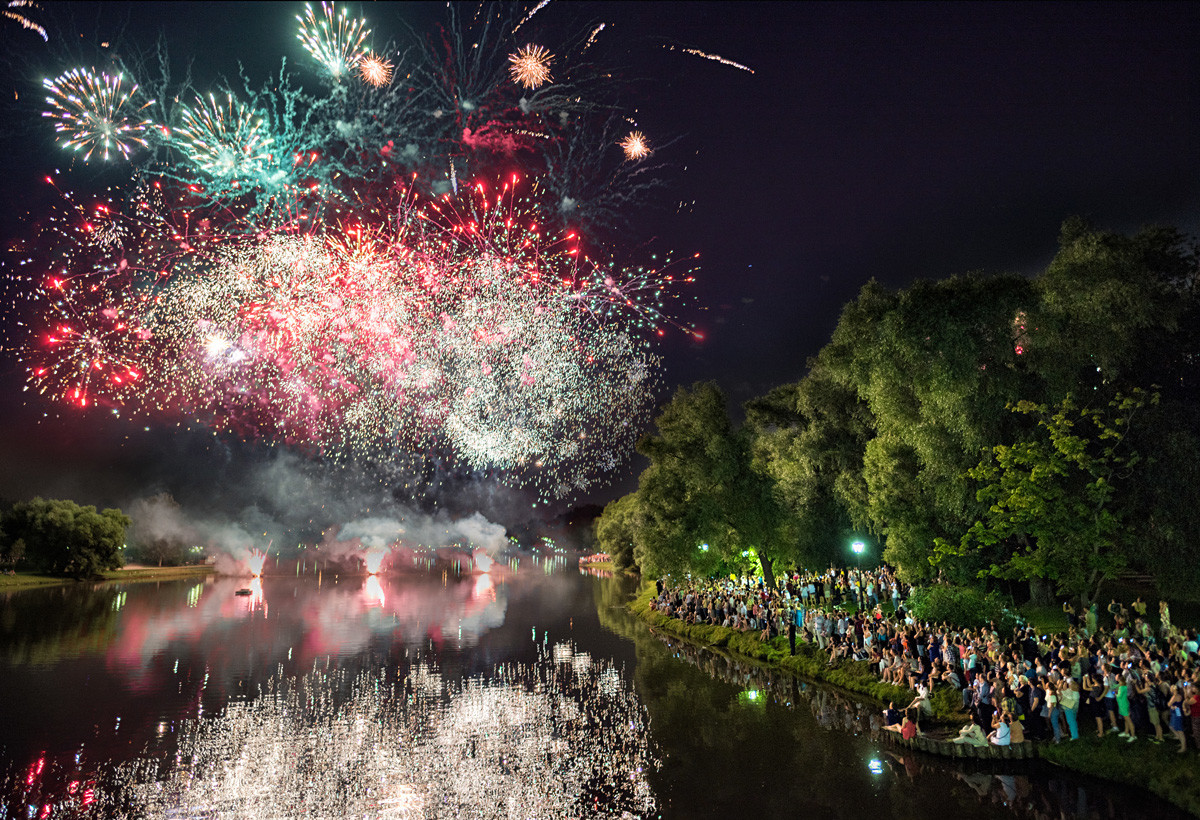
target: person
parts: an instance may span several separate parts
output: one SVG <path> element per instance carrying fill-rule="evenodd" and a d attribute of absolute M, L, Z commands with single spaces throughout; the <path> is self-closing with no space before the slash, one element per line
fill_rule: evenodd
<path fill-rule="evenodd" d="M 1160 618 L 1160 634 L 1165 638 L 1169 637 L 1171 630 L 1171 624 L 1169 606 L 1166 600 L 1160 600 L 1159 608 Z"/>
<path fill-rule="evenodd" d="M 1071 740 L 1078 740 L 1079 736 L 1078 723 L 1078 715 L 1081 691 L 1079 681 L 1072 679 L 1060 693 L 1059 702 L 1066 720 Z"/>
<path fill-rule="evenodd" d="M 1177 686 L 1172 689 L 1172 693 L 1168 702 L 1169 720 L 1169 728 L 1180 744 L 1178 754 L 1184 754 L 1186 750 L 1186 739 L 1184 733 L 1184 720 L 1183 716 L 1184 696 L 1182 687 Z"/>
<path fill-rule="evenodd" d="M 1001 746 L 1007 746 L 1011 745 L 1011 731 L 1008 720 L 1008 716 L 997 713 L 993 723 L 994 727 L 993 731 L 987 736 L 989 742 L 994 745 Z"/>
<path fill-rule="evenodd" d="M 894 702 L 889 702 L 888 707 L 883 712 L 883 728 L 894 731 L 899 731 L 902 724 L 902 718 L 901 714 L 895 707 Z"/>
<path fill-rule="evenodd" d="M 1060 699 L 1056 683 L 1052 680 L 1046 679 L 1044 684 L 1045 708 L 1046 718 L 1051 726 L 1054 743 L 1061 742 Z"/>
<path fill-rule="evenodd" d="M 793 657 L 796 653 L 796 624 L 794 618 L 788 618 L 788 638 L 790 649 L 790 653 Z"/>
<path fill-rule="evenodd" d="M 956 744 L 978 746 L 987 746 L 988 740 L 977 723 L 971 722 L 962 728 L 959 734 L 952 742 Z"/>
<path fill-rule="evenodd" d="M 1127 742 L 1134 742 L 1136 738 L 1136 729 L 1133 723 L 1131 715 L 1130 690 L 1128 678 L 1123 677 L 1118 680 L 1116 698 L 1117 708 L 1123 722 L 1123 731 L 1119 732 L 1119 737 L 1127 738 Z"/>
<path fill-rule="evenodd" d="M 1006 715 L 1010 729 L 1010 745 L 1017 745 L 1025 742 L 1025 731 L 1021 720 L 1012 715 Z"/>
<path fill-rule="evenodd" d="M 915 719 L 914 710 L 910 709 L 905 712 L 902 726 L 900 732 L 902 737 L 907 740 L 913 739 L 919 732 L 919 726 Z"/>

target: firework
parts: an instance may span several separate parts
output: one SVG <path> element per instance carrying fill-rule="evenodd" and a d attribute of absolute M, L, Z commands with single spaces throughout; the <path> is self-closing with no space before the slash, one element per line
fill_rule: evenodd
<path fill-rule="evenodd" d="M 677 50 L 741 70 L 754 75 L 755 71 L 743 64 L 728 59 L 716 54 L 708 53 L 698 49 L 690 48 L 678 48 L 675 46 L 666 46 L 670 50 Z"/>
<path fill-rule="evenodd" d="M 513 81 L 529 89 L 535 89 L 551 80 L 551 74 L 549 65 L 554 56 L 542 46 L 530 44 L 520 49 L 509 57 L 510 67 L 510 74 Z"/>
<path fill-rule="evenodd" d="M 368 54 L 358 61 L 359 74 L 363 81 L 377 88 L 388 85 L 391 80 L 394 66 L 391 62 L 376 55 Z"/>
<path fill-rule="evenodd" d="M 38 9 L 37 3 L 30 0 L 9 0 L 6 7 L 0 10 L 6 18 L 16 21 L 25 29 L 36 33 L 42 37 L 44 41 L 48 42 L 48 35 L 44 27 L 31 20 L 22 13 L 26 9 Z"/>
<path fill-rule="evenodd" d="M 182 152 L 187 165 L 216 180 L 228 182 L 245 180 L 253 182 L 267 181 L 273 165 L 272 138 L 263 124 L 261 115 L 249 109 L 227 93 L 222 103 L 214 94 L 196 99 L 195 105 L 183 109 L 180 125 L 173 131 L 172 142 Z"/>
<path fill-rule="evenodd" d="M 83 152 L 85 162 L 99 149 L 106 161 L 114 152 L 127 159 L 134 147 L 147 145 L 144 135 L 151 122 L 138 117 L 154 101 L 134 102 L 139 88 L 135 83 L 127 87 L 122 74 L 109 75 L 78 67 L 42 83 L 50 95 L 45 100 L 52 107 L 42 115 L 55 119 L 55 129 L 59 132 L 62 146 Z"/>
<path fill-rule="evenodd" d="M 322 2 L 320 15 L 315 14 L 311 5 L 306 4 L 306 15 L 295 17 L 300 24 L 300 31 L 297 36 L 307 51 L 336 78 L 342 78 L 363 57 L 362 44 L 370 32 L 365 26 L 365 19 L 350 19 L 344 6 L 336 13 L 332 2 Z"/>
<path fill-rule="evenodd" d="M 366 23 L 325 2 L 299 16 L 301 43 L 336 80 L 354 71 L 363 82 L 336 83 L 325 97 L 304 92 L 285 70 L 260 90 L 177 93 L 166 123 L 151 130 L 135 115 L 149 104 L 121 79 L 78 69 L 48 83 L 55 126 L 84 157 L 122 153 L 154 140 L 132 183 L 85 207 L 63 191 L 65 206 L 46 231 L 55 279 L 26 278 L 39 320 L 27 347 L 28 385 L 73 407 L 101 404 L 129 414 L 164 415 L 246 437 L 260 437 L 316 453 L 439 475 L 489 475 L 559 497 L 586 489 L 597 471 L 609 472 L 627 456 L 659 389 L 659 362 L 650 344 L 672 320 L 668 302 L 692 276 L 669 262 L 618 266 L 578 236 L 627 221 L 654 181 L 652 164 L 619 160 L 617 114 L 590 96 L 605 75 L 570 62 L 594 43 L 604 24 L 579 33 L 562 48 L 562 77 L 551 83 L 549 48 L 530 44 L 511 54 L 516 18 L 509 7 L 483 6 L 467 20 L 451 5 L 449 28 L 408 69 L 402 87 L 391 85 L 392 62 L 365 51 Z M 514 165 L 529 167 L 532 180 L 518 197 L 516 176 L 494 189 L 473 182 Z M 651 153 L 637 132 L 621 143 L 629 160 Z"/>
<path fill-rule="evenodd" d="M 647 140 L 642 132 L 636 130 L 629 133 L 619 144 L 623 150 L 627 160 L 636 161 L 643 159 L 652 153 Z"/>

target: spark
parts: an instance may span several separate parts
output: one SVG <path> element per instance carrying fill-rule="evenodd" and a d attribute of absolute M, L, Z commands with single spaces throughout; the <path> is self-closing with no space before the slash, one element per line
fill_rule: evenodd
<path fill-rule="evenodd" d="M 642 132 L 638 131 L 631 131 L 619 144 L 625 154 L 627 160 L 634 161 L 643 159 L 652 153 L 647 140 Z"/>
<path fill-rule="evenodd" d="M 359 74 L 363 81 L 377 88 L 388 85 L 391 81 L 394 66 L 389 60 L 372 54 L 367 54 L 358 63 Z"/>
<path fill-rule="evenodd" d="M 675 46 L 666 46 L 671 50 L 677 50 L 729 66 L 754 74 L 754 70 L 742 64 L 715 54 L 705 52 L 701 50 L 692 48 L 678 48 Z"/>
<path fill-rule="evenodd" d="M 529 89 L 535 89 L 552 79 L 549 64 L 554 57 L 549 51 L 540 45 L 528 44 L 509 57 L 510 64 L 510 74 L 513 81 Z"/>
<path fill-rule="evenodd" d="M 4 16 L 15 21 L 25 29 L 35 32 L 42 37 L 44 41 L 48 42 L 48 35 L 44 27 L 31 20 L 22 13 L 14 9 L 39 9 L 38 4 L 32 0 L 9 0 L 6 8 L 0 10 Z"/>
<path fill-rule="evenodd" d="M 362 44 L 370 33 L 364 19 L 350 19 L 344 6 L 336 14 L 333 2 L 321 2 L 321 16 L 315 14 L 311 5 L 307 4 L 305 15 L 295 17 L 300 24 L 300 31 L 297 36 L 307 51 L 336 78 L 343 76 L 363 57 Z"/>
<path fill-rule="evenodd" d="M 146 146 L 144 134 L 151 123 L 137 117 L 154 101 L 147 101 L 139 105 L 134 100 L 139 88 L 135 83 L 126 89 L 123 74 L 110 75 L 76 67 L 51 80 L 44 80 L 43 85 L 51 95 L 45 99 L 51 107 L 43 116 L 55 119 L 55 130 L 64 135 L 62 145 L 84 153 L 84 160 L 88 161 L 96 150 L 101 149 L 105 160 L 114 152 L 128 159 L 135 145 Z"/>
<path fill-rule="evenodd" d="M 513 29 L 512 32 L 514 34 L 535 15 L 541 10 L 548 5 L 551 0 L 542 0 L 533 8 L 529 12 Z"/>

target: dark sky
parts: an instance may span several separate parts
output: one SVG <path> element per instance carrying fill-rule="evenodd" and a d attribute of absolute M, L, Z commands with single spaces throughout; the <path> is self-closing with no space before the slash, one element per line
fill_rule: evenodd
<path fill-rule="evenodd" d="M 1200 5 L 1144 3 L 646 3 L 553 5 L 538 13 L 549 25 L 553 17 L 609 21 L 607 53 L 627 81 L 622 100 L 651 139 L 659 139 L 671 186 L 662 204 L 639 217 L 639 226 L 657 236 L 655 248 L 700 254 L 701 269 L 692 293 L 699 308 L 687 313 L 707 335 L 701 344 L 676 333 L 663 343 L 668 386 L 715 378 L 737 403 L 804 374 L 806 360 L 826 342 L 842 308 L 871 277 L 892 286 L 974 270 L 1036 272 L 1053 256 L 1059 224 L 1070 215 L 1083 215 L 1102 228 L 1128 232 L 1149 223 L 1170 224 L 1195 234 L 1200 223 Z M 174 55 L 193 55 L 198 79 L 234 73 L 239 59 L 256 80 L 277 69 L 280 55 L 302 61 L 293 18 L 303 4 L 53 3 L 52 48 L 12 24 L 0 29 L 6 53 L 2 94 L 36 94 L 39 78 L 64 68 L 62 42 L 109 36 L 149 48 L 161 30 Z M 0 493 L 11 497 L 65 486 L 82 499 L 148 483 L 170 487 L 172 470 L 208 469 L 195 452 L 210 446 L 165 430 L 138 432 L 97 417 L 31 424 L 47 407 L 21 404 L 22 367 L 9 351 L 1 375 L 8 421 L 0 435 L 4 477 Z M 19 234 L 26 203 L 38 204 L 37 180 L 62 161 L 44 123 L 4 123 L 5 232 Z M 376 36 L 403 35 L 402 23 L 423 34 L 442 18 L 441 4 L 363 4 Z M 672 50 L 669 45 L 715 53 L 753 68 L 754 74 Z M 220 446 L 224 461 L 254 457 L 250 447 Z M 628 488 L 636 463 L 619 476 L 610 495 Z"/>

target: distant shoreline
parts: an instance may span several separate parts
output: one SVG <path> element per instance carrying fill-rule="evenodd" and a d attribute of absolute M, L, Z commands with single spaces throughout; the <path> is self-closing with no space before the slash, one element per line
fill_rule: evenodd
<path fill-rule="evenodd" d="M 205 577 L 215 573 L 211 565 L 192 565 L 173 567 L 151 567 L 133 566 L 117 570 L 103 572 L 100 578 L 79 580 L 68 577 L 30 573 L 18 573 L 14 575 L 0 574 L 0 591 L 16 590 L 61 585 L 71 585 L 83 583 L 134 582 L 144 581 L 167 580 L 191 577 Z"/>

